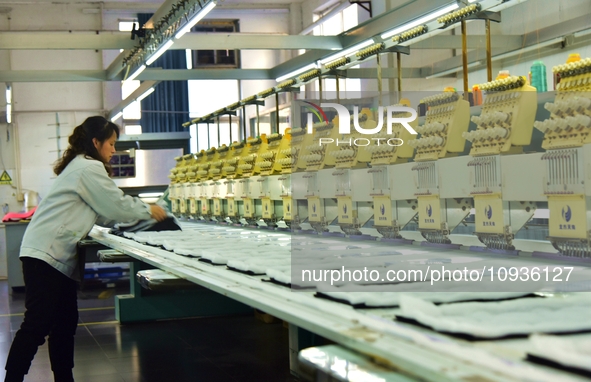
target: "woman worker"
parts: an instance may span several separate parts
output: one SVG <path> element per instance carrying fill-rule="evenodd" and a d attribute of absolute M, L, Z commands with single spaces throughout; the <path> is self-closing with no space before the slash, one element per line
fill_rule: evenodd
<path fill-rule="evenodd" d="M 13 341 L 7 360 L 5 381 L 23 381 L 38 348 L 48 335 L 49 355 L 55 382 L 73 381 L 74 337 L 78 321 L 77 298 L 77 285 L 79 280 L 78 261 L 76 251 L 77 243 L 85 237 L 99 218 L 119 222 L 126 222 L 153 218 L 160 222 L 166 218 L 166 213 L 160 206 L 148 205 L 136 198 L 125 196 L 110 178 L 110 160 L 115 151 L 115 143 L 120 134 L 118 126 L 99 116 L 87 118 L 81 125 L 76 127 L 69 139 L 69 146 L 54 168 L 54 172 L 58 175 L 48 193 L 39 206 L 24 235 L 20 251 L 26 292 L 24 320 Z"/>

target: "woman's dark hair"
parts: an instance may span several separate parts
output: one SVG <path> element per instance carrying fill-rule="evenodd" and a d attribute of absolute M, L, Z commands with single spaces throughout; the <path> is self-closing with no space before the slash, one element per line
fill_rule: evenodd
<path fill-rule="evenodd" d="M 112 137 L 114 131 L 119 139 L 120 130 L 117 125 L 100 116 L 94 116 L 88 118 L 80 125 L 75 128 L 72 134 L 68 139 L 69 145 L 65 151 L 61 159 L 57 161 L 54 167 L 54 174 L 59 175 L 76 156 L 82 154 L 88 157 L 101 161 L 104 165 L 107 172 L 111 176 L 111 168 L 109 163 L 104 162 L 94 145 L 93 138 L 95 138 L 101 143 Z"/>

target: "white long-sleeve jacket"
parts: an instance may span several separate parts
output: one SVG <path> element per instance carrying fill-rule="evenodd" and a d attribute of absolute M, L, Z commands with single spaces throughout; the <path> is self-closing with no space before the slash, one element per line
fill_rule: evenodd
<path fill-rule="evenodd" d="M 109 177 L 100 161 L 80 155 L 71 161 L 61 174 L 57 177 L 49 192 L 40 203 L 24 235 L 19 256 L 36 258 L 46 262 L 70 278 L 79 280 L 78 263 L 76 249 L 77 243 L 87 235 L 99 217 L 120 222 L 125 222 L 150 218 L 150 207 L 138 199 L 124 194 Z"/>

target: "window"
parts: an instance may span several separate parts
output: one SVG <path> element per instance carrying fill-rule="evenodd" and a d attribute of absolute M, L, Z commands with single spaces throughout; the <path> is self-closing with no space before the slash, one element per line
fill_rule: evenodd
<path fill-rule="evenodd" d="M 337 35 L 358 25 L 358 8 L 357 4 L 352 4 L 341 12 L 328 19 L 325 20 L 313 30 L 313 35 L 323 35 L 321 36 Z M 315 23 L 323 15 L 316 14 L 312 17 Z"/>
<path fill-rule="evenodd" d="M 125 126 L 125 130 L 124 130 L 126 135 L 135 135 L 142 134 L 141 126 L 139 125 L 132 125 L 130 124 Z"/>
<path fill-rule="evenodd" d="M 358 8 L 357 4 L 352 4 L 341 12 L 326 20 L 315 28 L 312 34 L 325 36 L 332 35 L 337 35 L 358 25 Z M 339 88 L 342 98 L 356 98 L 360 96 L 361 84 L 361 80 L 353 78 L 339 79 Z M 324 91 L 331 97 L 336 97 L 336 79 L 323 79 Z M 314 15 L 314 21 L 317 21 L 322 15 Z M 358 69 L 358 66 L 353 67 Z"/>
<path fill-rule="evenodd" d="M 137 24 L 137 20 L 123 20 L 119 21 L 119 31 L 125 31 L 129 32 L 133 30 L 133 27 L 136 22 Z"/>
<path fill-rule="evenodd" d="M 194 68 L 217 66 L 215 67 L 228 67 L 235 68 L 239 67 L 239 50 L 190 50 L 192 66 Z M 191 30 L 192 32 L 209 33 L 234 33 L 239 31 L 238 24 L 238 20 L 209 20 L 200 22 Z"/>
<path fill-rule="evenodd" d="M 259 116 L 259 130 L 257 135 L 257 120 L 256 116 L 249 119 L 250 131 L 250 136 L 253 137 L 261 134 L 265 134 L 267 135 L 275 133 L 284 134 L 285 130 L 290 126 L 290 120 L 291 108 L 285 107 L 279 110 L 279 126 L 277 129 L 277 113 L 275 109 L 261 113 Z"/>
<path fill-rule="evenodd" d="M 205 115 L 228 105 L 228 99 L 239 99 L 238 80 L 189 80 L 188 82 L 190 119 Z M 208 134 L 206 124 L 201 124 L 196 128 L 191 126 L 191 152 L 195 153 L 202 149 L 207 149 L 218 146 L 217 137 L 217 120 L 210 124 L 210 133 Z M 222 144 L 229 144 L 229 133 L 227 116 L 223 116 L 220 122 L 220 136 Z M 232 134 L 233 140 L 238 140 L 238 128 L 235 127 Z M 239 117 L 233 117 L 232 124 L 237 123 Z M 227 134 L 223 133 L 227 130 Z"/>
<path fill-rule="evenodd" d="M 135 177 L 136 172 L 135 167 L 135 158 L 131 156 L 129 152 L 116 152 L 111 159 L 110 163 L 112 168 L 113 173 L 112 178 L 124 178 Z"/>

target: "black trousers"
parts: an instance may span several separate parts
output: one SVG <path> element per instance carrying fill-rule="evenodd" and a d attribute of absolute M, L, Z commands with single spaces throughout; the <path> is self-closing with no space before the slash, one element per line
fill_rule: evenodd
<path fill-rule="evenodd" d="M 26 310 L 23 322 L 13 341 L 6 364 L 7 375 L 23 375 L 27 373 L 39 346 L 45 343 L 45 337 L 49 336 L 48 344 L 51 366 L 55 376 L 60 375 L 70 375 L 74 364 L 74 337 L 77 327 L 78 320 L 77 299 L 77 282 L 66 276 L 45 262 L 37 259 L 24 257 L 22 259 L 26 294 L 25 303 Z"/>

